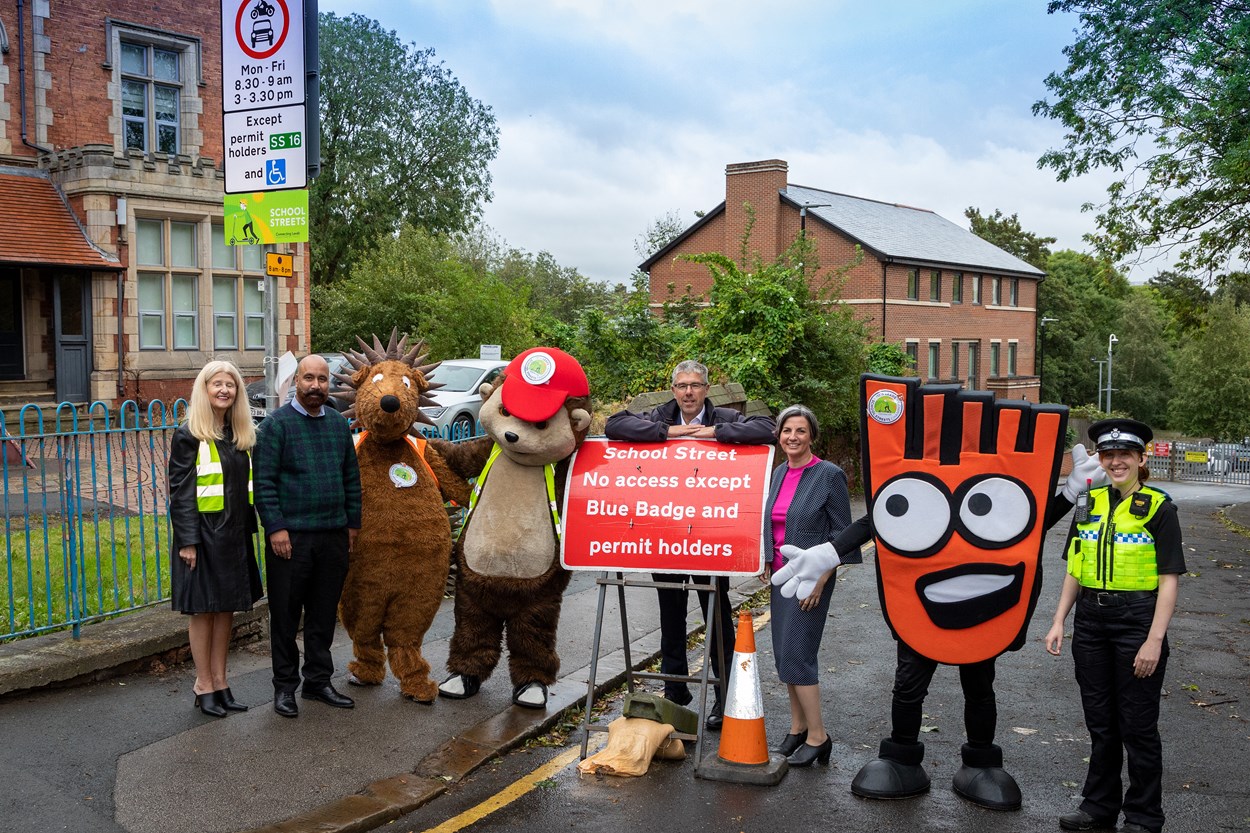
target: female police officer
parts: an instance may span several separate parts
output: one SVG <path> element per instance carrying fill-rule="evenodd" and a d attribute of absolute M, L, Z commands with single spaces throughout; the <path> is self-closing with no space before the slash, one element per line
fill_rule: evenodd
<path fill-rule="evenodd" d="M 1059 827 L 1068 830 L 1114 829 L 1122 808 L 1126 821 L 1121 831 L 1159 833 L 1164 821 L 1161 798 L 1162 754 L 1158 723 L 1160 695 L 1169 650 L 1166 633 L 1177 600 L 1178 576 L 1186 570 L 1176 507 L 1166 493 L 1144 484 L 1149 475 L 1142 456 L 1152 434 L 1150 427 L 1131 419 L 1109 419 L 1094 423 L 1089 430 L 1111 485 L 1090 490 L 1087 509 L 1078 504 L 1066 551 L 1067 573 L 1045 646 L 1052 655 L 1060 654 L 1067 613 L 1076 605 L 1072 642 L 1075 669 L 1092 746 L 1081 806 L 1076 812 L 1059 817 Z M 1122 792 L 1121 768 L 1127 751 L 1129 790 Z"/>

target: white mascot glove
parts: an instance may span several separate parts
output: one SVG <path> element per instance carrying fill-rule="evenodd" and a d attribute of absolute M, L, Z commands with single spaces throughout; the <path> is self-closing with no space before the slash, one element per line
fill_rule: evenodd
<path fill-rule="evenodd" d="M 1108 480 L 1105 470 L 1101 467 L 1097 453 L 1092 455 L 1087 452 L 1083 444 L 1078 443 L 1072 450 L 1073 468 L 1062 489 L 1062 494 L 1068 501 L 1075 503 L 1080 492 L 1087 488 L 1087 484 L 1091 487 L 1098 487 L 1106 484 Z"/>
<path fill-rule="evenodd" d="M 804 549 L 789 545 L 781 545 L 780 552 L 787 560 L 786 564 L 772 575 L 771 581 L 774 586 L 778 586 L 782 595 L 787 598 L 797 597 L 804 599 L 811 595 L 819 578 L 840 564 L 840 559 L 832 543 L 824 543 L 810 548 Z"/>

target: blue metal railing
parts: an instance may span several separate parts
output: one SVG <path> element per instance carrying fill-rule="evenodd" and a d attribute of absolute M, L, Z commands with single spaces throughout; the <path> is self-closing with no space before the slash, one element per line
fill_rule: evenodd
<path fill-rule="evenodd" d="M 4 453 L 0 457 L 0 500 L 3 510 L 4 552 L 0 640 L 72 626 L 76 637 L 83 623 L 154 604 L 168 597 L 168 528 L 165 474 L 170 435 L 185 413 L 186 401 L 179 400 L 171 407 L 153 401 L 143 413 L 132 400 L 115 409 L 100 401 L 81 409 L 67 402 L 57 405 L 50 423 L 43 409 L 35 404 L 22 407 L 12 427 L 0 413 Z"/>
<path fill-rule="evenodd" d="M 3 524 L 4 561 L 0 563 L 0 641 L 68 628 L 78 637 L 83 624 L 167 601 L 170 595 L 168 496 L 165 474 L 172 432 L 185 417 L 187 401 L 179 399 L 170 406 L 156 400 L 142 410 L 133 400 L 112 408 L 102 401 L 81 409 L 67 402 L 57 406 L 48 420 L 41 406 L 25 405 L 11 424 L 0 411 L 0 518 Z M 481 432 L 480 422 L 471 434 L 454 425 L 437 430 L 425 425 L 423 433 L 458 443 Z M 263 540 L 258 532 L 254 551 L 264 553 Z"/>

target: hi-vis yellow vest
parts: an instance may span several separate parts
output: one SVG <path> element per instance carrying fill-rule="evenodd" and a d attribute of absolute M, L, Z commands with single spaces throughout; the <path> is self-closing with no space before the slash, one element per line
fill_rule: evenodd
<path fill-rule="evenodd" d="M 545 482 L 549 506 L 552 516 L 554 530 L 558 541 L 562 536 L 562 528 L 557 504 L 555 496 L 555 464 L 546 464 L 544 468 Z M 469 513 L 471 514 L 477 503 L 484 486 L 488 474 L 495 461 L 502 453 L 501 447 L 496 443 L 493 447 L 483 468 L 477 479 L 470 497 Z"/>
<path fill-rule="evenodd" d="M 197 510 L 202 513 L 224 512 L 224 482 L 221 464 L 215 442 L 200 440 L 196 466 L 196 488 Z M 244 452 L 248 462 L 248 474 L 247 485 L 249 505 L 253 504 L 252 472 L 250 454 Z"/>
<path fill-rule="evenodd" d="M 1167 498 L 1165 494 L 1148 486 L 1142 486 L 1138 493 L 1151 497 L 1151 506 L 1144 516 L 1138 517 L 1129 512 L 1133 496 L 1124 497 L 1113 511 L 1110 506 L 1109 487 L 1101 487 L 1091 491 L 1090 522 L 1077 525 L 1077 537 L 1073 540 L 1068 556 L 1068 570 L 1082 586 L 1104 590 L 1155 590 L 1158 586 L 1158 579 L 1155 540 L 1145 526 Z"/>

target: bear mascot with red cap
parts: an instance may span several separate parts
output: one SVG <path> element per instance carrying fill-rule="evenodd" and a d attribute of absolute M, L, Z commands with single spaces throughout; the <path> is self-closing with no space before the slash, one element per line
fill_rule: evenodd
<path fill-rule="evenodd" d="M 851 791 L 862 798 L 901 799 L 927 792 L 930 778 L 921 765 L 925 746 L 919 741 L 924 699 L 937 666 L 957 665 L 963 690 L 966 738 L 952 786 L 957 795 L 988 809 L 1017 810 L 1022 796 L 1014 779 L 1004 768 L 1002 749 L 995 742 L 997 711 L 993 686 L 997 656 L 1021 648 L 1041 587 L 1041 554 L 1044 532 L 1070 510 L 1084 491 L 1104 478 L 1098 459 L 1079 444 L 1072 449 L 1074 467 L 1059 493 L 1053 493 L 1059 474 L 1068 413 L 1066 407 L 996 399 L 991 393 L 965 390 L 955 385 L 922 385 L 918 379 L 865 375 L 861 380 L 861 446 L 868 513 L 829 543 L 808 549 L 780 548 L 788 563 L 771 578 L 784 596 L 808 596 L 818 577 L 840 564 L 840 558 L 875 537 L 878 593 L 887 624 L 898 643 L 890 738 L 882 739 L 878 757 L 868 762 L 852 781 Z"/>
<path fill-rule="evenodd" d="M 561 525 L 559 514 L 570 457 L 586 437 L 591 421 L 588 379 L 577 360 L 553 347 L 536 347 L 515 357 L 495 385 L 482 385 L 483 404 L 479 418 L 488 437 L 467 444 L 466 452 L 476 454 L 478 473 L 469 511 L 456 548 L 455 625 L 447 662 L 450 675 L 439 687 L 439 695 L 459 700 L 475 695 L 496 667 L 506 638 L 513 704 L 528 708 L 545 709 L 549 686 L 556 681 L 560 665 L 555 643 L 563 593 L 571 577 L 559 560 Z"/>

